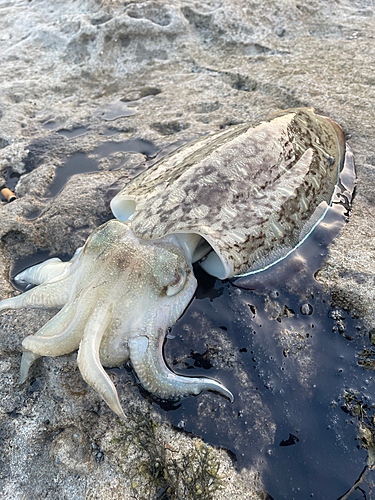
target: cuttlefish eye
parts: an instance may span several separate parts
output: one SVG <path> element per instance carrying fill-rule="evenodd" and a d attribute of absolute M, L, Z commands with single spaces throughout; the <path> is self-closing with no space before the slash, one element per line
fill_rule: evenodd
<path fill-rule="evenodd" d="M 173 280 L 168 286 L 166 292 L 167 296 L 173 296 L 180 292 L 181 290 L 184 286 L 185 285 L 187 276 L 186 269 L 181 269 L 175 276 Z"/>

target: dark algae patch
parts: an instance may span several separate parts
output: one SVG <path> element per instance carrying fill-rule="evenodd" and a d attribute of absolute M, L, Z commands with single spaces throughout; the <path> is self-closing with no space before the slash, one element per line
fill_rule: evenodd
<path fill-rule="evenodd" d="M 210 447 L 201 442 L 196 442 L 195 447 L 176 458 L 176 450 L 162 439 L 159 432 L 160 425 L 152 418 L 150 410 L 145 414 L 137 410 L 129 409 L 126 422 L 119 421 L 121 428 L 120 436 L 112 441 L 122 448 L 122 454 L 135 453 L 132 467 L 125 469 L 120 466 L 122 473 L 130 479 L 133 492 L 133 498 L 141 500 L 152 499 L 176 500 L 180 499 L 189 500 L 199 499 L 208 500 L 212 499 L 214 493 L 223 488 L 222 479 L 219 474 L 220 462 Z"/>

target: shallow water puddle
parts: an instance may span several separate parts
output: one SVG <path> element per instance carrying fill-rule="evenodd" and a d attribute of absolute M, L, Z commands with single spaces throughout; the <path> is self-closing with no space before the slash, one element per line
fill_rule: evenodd
<path fill-rule="evenodd" d="M 71 138 L 79 137 L 87 133 L 88 132 L 88 128 L 84 126 L 80 127 L 78 127 L 71 129 L 73 130 L 63 129 L 57 130 L 57 134 L 61 135 L 68 139 L 73 139 Z"/>
<path fill-rule="evenodd" d="M 166 358 L 175 371 L 184 375 L 217 377 L 233 392 L 235 399 L 233 405 L 218 396 L 201 396 L 184 400 L 174 408 L 169 408 L 169 419 L 176 427 L 203 437 L 206 442 L 226 447 L 236 456 L 238 468 L 259 462 L 265 462 L 265 489 L 274 499 L 339 498 L 353 485 L 366 464 L 367 452 L 359 448 L 356 440 L 357 422 L 342 406 L 346 403 L 343 397 L 346 391 L 358 391 L 358 397 L 372 401 L 374 378 L 356 363 L 358 354 L 365 346 L 369 347 L 368 335 L 358 320 L 351 318 L 348 312 L 334 306 L 332 299 L 312 277 L 305 277 L 299 289 L 298 279 L 292 279 L 291 287 L 286 283 L 260 291 L 240 290 L 230 285 L 208 279 L 207 285 L 201 282 L 196 298 L 183 317 L 172 330 L 173 339 L 168 340 L 165 347 Z M 234 355 L 221 359 L 221 348 L 229 344 Z M 273 440 L 272 423 L 277 425 Z M 249 378 L 244 384 L 244 373 Z"/>
<path fill-rule="evenodd" d="M 90 158 L 87 153 L 79 152 L 73 153 L 65 162 L 62 166 L 56 169 L 54 178 L 48 189 L 44 195 L 46 197 L 55 197 L 63 188 L 69 179 L 74 175 L 78 174 L 98 172 L 99 160 L 115 152 L 141 153 L 147 158 L 152 157 L 157 154 L 158 150 L 151 142 L 141 139 L 131 139 L 123 142 L 107 142 L 102 144 L 89 153 L 93 155 L 97 155 L 99 158 Z M 24 215 L 26 219 L 33 220 L 41 214 L 41 210 L 37 210 Z M 122 167 L 116 163 L 110 170 L 114 170 Z"/>
<path fill-rule="evenodd" d="M 97 116 L 106 121 L 112 121 L 121 118 L 132 116 L 138 112 L 138 106 L 142 104 L 145 101 L 161 93 L 160 89 L 152 87 L 144 87 L 129 93 L 128 97 L 122 97 L 103 107 L 97 109 L 93 114 L 93 116 Z"/>
<path fill-rule="evenodd" d="M 57 121 L 59 122 L 52 121 L 48 121 L 43 123 L 42 124 L 43 128 L 47 129 L 48 130 L 54 131 L 58 128 L 62 126 L 65 122 L 63 121 Z"/>
<path fill-rule="evenodd" d="M 78 152 L 71 155 L 66 161 L 62 167 L 56 169 L 55 177 L 49 188 L 48 195 L 52 197 L 56 196 L 62 189 L 71 176 L 80 173 L 89 173 L 99 171 L 98 166 L 99 163 L 97 159 L 89 158 L 86 153 Z M 140 139 L 132 139 L 122 142 L 107 142 L 94 149 L 91 153 L 93 155 L 98 155 L 98 159 L 106 157 L 115 152 L 120 152 L 141 153 L 148 157 L 155 155 L 159 151 L 151 142 Z"/>
<path fill-rule="evenodd" d="M 61 167 L 56 168 L 54 178 L 49 187 L 43 195 L 45 199 L 53 198 L 62 191 L 65 185 L 72 176 L 77 174 L 92 173 L 100 171 L 99 166 L 100 159 L 104 158 L 115 152 L 142 153 L 145 157 L 145 161 L 138 166 L 143 168 L 159 151 L 152 142 L 141 139 L 130 139 L 130 140 L 119 142 L 105 142 L 90 152 L 95 158 L 89 157 L 87 153 L 79 152 L 73 153 L 65 162 Z M 43 209 L 38 208 L 24 213 L 23 217 L 27 220 L 31 221 L 37 218 L 43 213 Z M 114 170 L 119 169 L 124 165 L 124 161 L 112 161 L 109 170 Z M 130 174 L 130 178 L 135 176 L 139 173 L 139 169 L 133 166 Z M 129 182 L 129 175 L 126 175 L 126 182 Z M 19 177 L 15 180 L 18 181 Z"/>
<path fill-rule="evenodd" d="M 120 118 L 132 116 L 139 111 L 135 107 L 136 102 L 124 102 L 120 99 L 104 107 L 99 109 L 93 113 L 93 116 L 97 116 L 101 118 L 106 121 L 111 121 Z"/>
<path fill-rule="evenodd" d="M 153 143 L 149 141 L 141 139 L 130 139 L 123 142 L 110 142 L 104 143 L 99 146 L 92 151 L 92 154 L 97 154 L 101 158 L 107 157 L 109 155 L 115 152 L 129 152 L 140 153 L 148 157 L 152 157 L 158 153 L 159 149 L 155 147 Z"/>
<path fill-rule="evenodd" d="M 121 130 L 114 128 L 109 128 L 104 132 L 104 136 L 105 135 L 109 137 L 117 134 L 121 132 Z"/>

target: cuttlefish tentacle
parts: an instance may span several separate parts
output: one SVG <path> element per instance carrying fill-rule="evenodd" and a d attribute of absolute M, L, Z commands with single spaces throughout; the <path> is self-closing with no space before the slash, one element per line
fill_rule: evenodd
<path fill-rule="evenodd" d="M 121 407 L 116 389 L 113 383 L 104 369 L 100 361 L 99 354 L 100 345 L 104 334 L 110 325 L 112 320 L 113 310 L 113 305 L 104 303 L 96 305 L 86 325 L 81 343 L 79 349 L 77 360 L 78 366 L 85 381 L 95 390 L 101 395 L 108 405 L 120 418 L 125 419 L 125 415 Z"/>
<path fill-rule="evenodd" d="M 129 340 L 130 356 L 131 362 L 140 383 L 146 390 L 161 399 L 171 400 L 190 395 L 197 395 L 204 391 L 213 391 L 219 393 L 233 402 L 233 395 L 227 388 L 220 383 L 212 379 L 204 378 L 191 378 L 184 376 L 180 376 L 172 372 L 167 366 L 163 358 L 163 344 L 166 331 L 160 327 L 157 335 L 147 336 L 140 336 Z"/>
<path fill-rule="evenodd" d="M 63 262 L 58 258 L 53 258 L 46 261 L 31 267 L 25 270 L 20 273 L 14 278 L 17 283 L 27 283 L 37 285 L 39 285 L 51 280 L 60 279 L 64 274 L 68 275 L 72 265 L 72 262 Z"/>
<path fill-rule="evenodd" d="M 17 309 L 25 307 L 38 308 L 44 307 L 49 308 L 62 308 L 69 300 L 75 291 L 76 279 L 74 276 L 69 276 L 61 280 L 54 282 L 42 284 L 17 296 L 6 299 L 0 302 L 0 310 L 11 309 Z"/>
<path fill-rule="evenodd" d="M 39 285 L 51 281 L 61 280 L 62 278 L 66 277 L 74 272 L 80 258 L 82 254 L 81 253 L 83 247 L 79 247 L 76 251 L 70 261 L 66 262 L 61 261 L 61 259 L 55 257 L 26 269 L 20 273 L 15 278 L 16 283 L 25 283 Z"/>

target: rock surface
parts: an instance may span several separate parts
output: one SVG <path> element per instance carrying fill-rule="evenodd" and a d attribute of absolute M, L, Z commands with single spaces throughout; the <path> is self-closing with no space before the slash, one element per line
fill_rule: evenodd
<path fill-rule="evenodd" d="M 358 183 L 350 221 L 334 244 L 317 278 L 329 287 L 337 304 L 355 311 L 369 329 L 375 327 L 375 84 L 374 6 L 372 0 L 277 0 L 254 2 L 242 0 L 182 1 L 55 0 L 0 0 L 0 184 L 14 185 L 18 200 L 0 205 L 0 299 L 15 293 L 8 279 L 14 262 L 39 252 L 72 255 L 94 228 L 110 218 L 107 190 L 115 182 L 122 185 L 144 167 L 144 152 L 188 139 L 280 109 L 308 105 L 338 122 L 344 129 L 357 161 Z M 51 316 L 51 312 L 24 310 L 0 315 L 0 427 L 0 489 L 3 498 L 127 499 L 134 496 L 134 484 L 120 471 L 129 468 L 134 456 L 121 457 L 121 449 L 111 442 L 121 429 L 113 414 L 81 379 L 73 356 L 40 360 L 28 388 L 17 384 L 22 341 L 25 335 L 36 332 Z M 218 499 L 268 498 L 262 487 L 262 463 L 237 471 L 224 450 L 215 450 L 222 461 L 221 474 L 225 476 L 225 489 L 215 494 Z M 275 427 L 271 422 L 266 405 L 254 396 L 254 421 L 259 430 L 255 448 L 265 447 L 274 440 Z M 180 454 L 194 446 L 193 438 L 184 437 L 163 424 L 162 439 L 180 450 Z M 119 380 L 124 408 L 132 401 L 144 410 L 147 406 L 135 385 Z M 95 165 L 95 172 L 65 179 L 60 168 L 69 158 L 85 172 Z M 237 368 L 239 381 L 247 376 Z M 141 143 L 126 142 L 141 138 Z M 154 418 L 164 421 L 156 412 Z"/>

